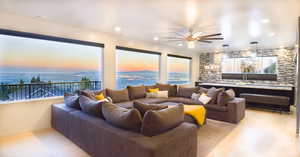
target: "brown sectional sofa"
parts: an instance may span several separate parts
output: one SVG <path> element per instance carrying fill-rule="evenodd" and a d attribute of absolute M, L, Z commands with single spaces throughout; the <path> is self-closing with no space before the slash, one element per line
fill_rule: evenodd
<path fill-rule="evenodd" d="M 64 104 L 54 104 L 52 107 L 52 127 L 61 133 L 93 157 L 197 157 L 197 128 L 195 125 L 188 123 L 182 123 L 177 127 L 169 131 L 153 137 L 148 137 L 138 133 L 117 128 L 109 124 L 103 119 L 89 115 L 79 110 L 69 107 Z"/>
<path fill-rule="evenodd" d="M 70 107 L 65 104 L 54 104 L 52 107 L 52 127 L 56 129 L 92 156 L 98 157 L 102 156 L 113 157 L 197 157 L 197 127 L 190 123 L 195 123 L 195 120 L 189 116 L 185 116 L 185 122 L 179 125 L 178 127 L 156 136 L 150 137 L 145 136 L 140 133 L 132 132 L 117 128 L 109 124 L 103 119 L 86 114 L 79 109 L 77 109 Z M 146 98 L 144 94 L 140 94 L 130 90 L 117 91 L 113 90 L 104 90 L 105 95 L 111 97 L 113 102 L 118 105 L 125 108 L 132 108 L 135 100 L 146 103 L 153 104 L 168 104 L 173 105 L 178 103 L 182 103 L 188 105 L 202 105 L 201 101 L 195 101 L 188 97 L 191 93 L 190 89 L 187 90 L 178 94 L 176 90 L 174 91 L 177 87 L 172 86 L 171 93 L 168 98 Z M 207 118 L 234 123 L 237 123 L 245 117 L 245 100 L 241 98 L 234 98 L 224 106 L 220 106 L 212 104 L 204 106 L 207 110 Z M 164 85 L 163 87 L 165 91 L 168 87 Z M 119 93 L 125 93 L 125 96 Z M 145 87 L 145 89 L 150 88 L 150 87 Z M 151 86 L 152 88 L 158 86 Z"/>

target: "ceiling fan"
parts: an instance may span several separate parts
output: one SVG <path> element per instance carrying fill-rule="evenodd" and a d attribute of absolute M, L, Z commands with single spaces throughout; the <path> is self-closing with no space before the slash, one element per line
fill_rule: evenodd
<path fill-rule="evenodd" d="M 216 40 L 224 40 L 224 38 L 219 36 L 223 35 L 221 34 L 223 33 L 218 33 L 212 34 L 202 35 L 203 33 L 199 31 L 198 32 L 194 32 L 191 30 L 188 31 L 183 33 L 184 32 L 175 32 L 171 33 L 176 35 L 172 37 L 170 37 L 164 38 L 167 40 L 165 41 L 178 42 L 187 42 L 189 48 L 194 48 L 195 46 L 195 42 L 210 43 L 211 43 Z"/>

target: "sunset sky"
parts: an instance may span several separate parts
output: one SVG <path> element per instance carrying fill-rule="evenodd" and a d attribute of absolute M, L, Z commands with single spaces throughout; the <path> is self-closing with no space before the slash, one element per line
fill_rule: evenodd
<path fill-rule="evenodd" d="M 148 54 L 122 50 L 118 50 L 117 59 L 118 64 L 117 66 L 118 72 L 140 71 L 145 71 L 143 70 L 152 71 L 159 71 L 159 60 L 160 56 L 158 55 Z"/>
<path fill-rule="evenodd" d="M 51 41 L 9 36 L 0 35 L 0 67 L 20 67 L 53 69 L 68 70 L 99 70 L 100 66 L 101 54 L 102 48 L 97 47 L 66 43 Z"/>
<path fill-rule="evenodd" d="M 177 72 L 186 73 L 190 72 L 190 61 L 189 59 L 185 59 L 173 57 L 168 57 L 168 71 L 171 72 Z"/>
<path fill-rule="evenodd" d="M 11 68 L 45 69 L 53 69 L 65 71 L 78 71 L 97 70 L 101 69 L 102 48 L 97 47 L 66 43 L 51 41 L 18 37 L 4 35 L 0 35 L 0 70 L 6 67 Z M 151 54 L 132 52 L 121 50 L 117 50 L 117 72 L 140 71 L 159 71 L 159 66 L 160 56 Z M 185 59 L 179 59 L 172 57 L 168 57 L 168 68 L 170 72 L 189 72 L 189 60 Z"/>

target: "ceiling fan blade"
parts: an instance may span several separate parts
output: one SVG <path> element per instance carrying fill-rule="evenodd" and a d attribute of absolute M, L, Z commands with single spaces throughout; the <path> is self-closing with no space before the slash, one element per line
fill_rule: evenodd
<path fill-rule="evenodd" d="M 223 34 L 221 33 L 217 33 L 215 34 L 206 35 L 199 37 L 202 38 L 210 37 L 215 36 L 219 36 Z"/>
<path fill-rule="evenodd" d="M 224 40 L 224 38 L 201 38 L 201 40 Z"/>
<path fill-rule="evenodd" d="M 198 40 L 199 42 L 208 43 L 212 43 L 212 41 L 202 40 Z"/>

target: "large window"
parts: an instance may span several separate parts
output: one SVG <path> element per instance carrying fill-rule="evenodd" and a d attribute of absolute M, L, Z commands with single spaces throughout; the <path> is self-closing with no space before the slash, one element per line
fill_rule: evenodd
<path fill-rule="evenodd" d="M 100 89 L 102 80 L 102 44 L 93 43 L 75 40 L 53 37 L 46 36 L 28 33 L 4 30 L 0 30 L 0 101 L 10 101 L 45 97 L 60 96 L 66 93 L 72 93 L 79 89 Z"/>
<path fill-rule="evenodd" d="M 277 74 L 277 58 L 276 56 L 274 57 L 258 57 L 238 58 L 226 58 L 222 59 L 222 73 L 243 73 L 262 74 Z"/>
<path fill-rule="evenodd" d="M 116 85 L 117 89 L 121 89 L 125 88 L 129 85 L 142 85 L 140 84 L 148 85 L 152 85 L 156 83 L 159 79 L 160 59 L 160 53 L 141 50 L 133 49 L 122 47 L 117 47 L 117 78 Z"/>
<path fill-rule="evenodd" d="M 191 77 L 191 58 L 187 57 L 178 56 L 172 55 L 168 55 L 168 83 L 171 84 L 186 84 L 190 83 Z"/>

